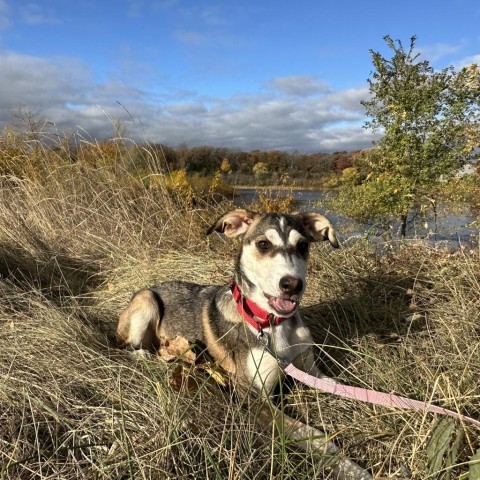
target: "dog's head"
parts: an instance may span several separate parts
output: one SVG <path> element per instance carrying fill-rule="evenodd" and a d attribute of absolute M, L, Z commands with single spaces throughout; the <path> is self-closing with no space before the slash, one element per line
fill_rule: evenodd
<path fill-rule="evenodd" d="M 278 316 L 289 317 L 295 313 L 306 285 L 306 273 L 310 242 L 328 240 L 333 247 L 338 248 L 338 243 L 333 226 L 327 218 L 317 213 L 279 214 L 275 213 L 261 214 L 243 209 L 236 209 L 221 216 L 208 230 L 207 235 L 214 231 L 223 233 L 228 237 L 236 237 L 241 239 L 241 248 L 237 260 L 236 271 L 237 281 L 245 295 L 266 311 Z"/>

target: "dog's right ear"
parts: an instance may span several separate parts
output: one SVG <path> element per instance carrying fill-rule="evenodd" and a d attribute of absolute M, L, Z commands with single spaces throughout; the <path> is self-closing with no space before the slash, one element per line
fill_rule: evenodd
<path fill-rule="evenodd" d="M 223 233 L 228 237 L 237 237 L 244 234 L 249 228 L 257 214 L 256 212 L 244 209 L 236 209 L 222 215 L 207 231 L 206 234 L 208 235 L 215 231 Z"/>

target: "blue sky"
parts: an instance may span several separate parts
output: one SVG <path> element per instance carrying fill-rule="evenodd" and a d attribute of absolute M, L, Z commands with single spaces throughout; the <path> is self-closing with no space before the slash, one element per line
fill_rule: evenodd
<path fill-rule="evenodd" d="M 97 139 L 113 137 L 113 121 L 121 121 L 129 138 L 136 142 L 161 142 L 171 145 L 211 145 L 245 149 L 281 149 L 305 152 L 350 150 L 370 146 L 373 136 L 362 128 L 364 117 L 360 101 L 368 96 L 367 79 L 371 71 L 370 48 L 388 54 L 383 37 L 387 34 L 408 44 L 411 35 L 416 35 L 418 51 L 438 69 L 452 64 L 458 67 L 480 61 L 480 3 L 476 0 L 405 0 L 401 2 L 337 0 L 277 1 L 109 0 L 46 0 L 34 2 L 19 0 L 0 0 L 0 125 L 11 121 L 10 112 L 23 105 L 54 123 L 59 131 Z"/>

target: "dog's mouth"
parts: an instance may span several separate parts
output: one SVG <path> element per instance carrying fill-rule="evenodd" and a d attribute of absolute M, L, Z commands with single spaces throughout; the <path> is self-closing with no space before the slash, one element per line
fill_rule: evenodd
<path fill-rule="evenodd" d="M 291 298 L 274 297 L 267 294 L 264 294 L 268 300 L 268 304 L 278 313 L 281 315 L 288 315 L 292 313 L 297 309 L 298 305 L 298 301 L 294 300 Z"/>

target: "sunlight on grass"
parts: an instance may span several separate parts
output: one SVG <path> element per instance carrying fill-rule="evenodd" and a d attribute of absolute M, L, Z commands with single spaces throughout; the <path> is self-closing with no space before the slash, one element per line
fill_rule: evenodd
<path fill-rule="evenodd" d="M 139 162 L 124 145 L 101 146 L 89 143 L 73 160 L 70 146 L 33 144 L 11 136 L 0 147 L 1 186 L 0 191 L 0 343 L 0 479 L 39 478 L 232 478 L 329 478 L 315 458 L 258 426 L 252 410 L 240 408 L 231 391 L 213 381 L 204 369 L 190 368 L 193 388 L 176 389 L 172 381 L 177 363 L 165 364 L 157 358 L 134 360 L 113 347 L 112 334 L 118 315 L 135 289 L 172 278 L 203 283 L 227 283 L 233 268 L 235 246 L 218 236 L 205 237 L 204 230 L 231 203 L 206 189 L 185 195 L 171 181 L 163 158 L 148 154 Z M 312 330 L 319 349 L 319 363 L 326 372 L 342 381 L 433 402 L 476 418 L 480 416 L 478 381 L 480 374 L 480 249 L 436 250 L 422 244 L 392 243 L 384 251 L 361 240 L 335 252 L 318 244 L 313 249 L 302 313 Z M 350 456 L 382 477 L 431 479 L 478 478 L 479 429 L 456 422 L 443 424 L 434 416 L 365 405 L 296 387 L 287 397 L 287 412 L 327 431 Z M 289 196 L 280 201 L 268 197 L 254 208 L 290 210 Z M 141 179 L 137 172 L 148 167 L 156 177 L 154 185 Z"/>

